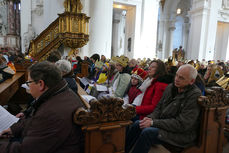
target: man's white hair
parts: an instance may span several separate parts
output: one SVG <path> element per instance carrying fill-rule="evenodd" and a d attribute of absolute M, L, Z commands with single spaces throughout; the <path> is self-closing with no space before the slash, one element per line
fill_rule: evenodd
<path fill-rule="evenodd" d="M 70 73 L 72 69 L 71 64 L 69 61 L 65 60 L 60 60 L 55 63 L 57 67 L 61 70 L 63 76 L 64 75 Z"/>
<path fill-rule="evenodd" d="M 184 69 L 188 69 L 189 73 L 190 79 L 196 79 L 198 73 L 196 69 L 191 65 L 190 64 L 187 64 L 180 66 L 178 70 L 181 69 L 186 68 Z"/>

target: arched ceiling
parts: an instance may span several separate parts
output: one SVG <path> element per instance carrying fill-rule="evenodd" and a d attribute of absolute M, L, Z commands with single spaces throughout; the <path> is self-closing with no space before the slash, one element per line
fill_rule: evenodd
<path fill-rule="evenodd" d="M 177 8 L 181 8 L 183 12 L 184 10 L 185 12 L 184 16 L 185 15 L 187 14 L 187 11 L 189 11 L 191 7 L 192 0 L 161 0 L 160 3 L 161 4 L 163 9 L 161 10 L 160 15 L 161 13 L 161 18 L 170 19 L 171 19 L 175 18 L 176 14 L 176 12 Z"/>

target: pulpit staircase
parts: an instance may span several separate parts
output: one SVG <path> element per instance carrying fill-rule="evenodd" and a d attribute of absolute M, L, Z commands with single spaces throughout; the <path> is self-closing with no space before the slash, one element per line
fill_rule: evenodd
<path fill-rule="evenodd" d="M 88 27 L 89 29 L 89 21 L 90 17 L 87 17 L 85 13 L 81 13 L 82 7 L 80 0 L 65 0 L 64 4 L 65 10 L 65 12 L 61 14 L 58 14 L 59 16 L 56 20 L 51 23 L 44 31 L 40 33 L 40 35 L 30 42 L 29 53 L 30 56 L 32 57 L 37 61 L 42 61 L 46 59 L 52 51 L 53 51 L 63 44 L 66 47 L 68 47 L 72 49 L 80 48 L 84 46 L 89 40 Z"/>

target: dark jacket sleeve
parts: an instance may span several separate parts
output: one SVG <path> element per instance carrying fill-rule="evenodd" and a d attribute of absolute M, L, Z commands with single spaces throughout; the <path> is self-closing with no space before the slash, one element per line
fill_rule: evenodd
<path fill-rule="evenodd" d="M 63 124 L 64 121 L 59 118 L 54 114 L 47 116 L 37 117 L 37 118 L 33 120 L 33 128 L 28 132 L 26 136 L 23 140 L 22 143 L 16 142 L 11 143 L 9 149 L 9 153 L 42 153 L 55 152 L 55 150 L 65 141 L 59 141 L 62 140 L 66 140 L 68 136 L 68 135 L 65 131 L 66 129 L 65 124 Z M 4 148 L 10 144 L 3 144 L 0 148 L 0 149 Z M 4 153 L 6 152 L 1 152 L 1 149 L 0 153 Z"/>
<path fill-rule="evenodd" d="M 24 119 L 20 119 L 17 123 L 15 123 L 10 127 L 13 135 L 15 137 L 21 137 L 22 133 L 24 129 L 25 123 L 26 125 L 27 120 L 23 118 Z"/>
<path fill-rule="evenodd" d="M 191 126 L 192 128 L 198 119 L 200 111 L 200 107 L 198 103 L 197 102 L 198 98 L 201 94 L 199 90 L 196 92 L 194 92 L 186 97 L 183 108 L 182 109 L 178 116 L 174 117 L 176 118 L 162 119 L 153 119 L 153 126 L 158 128 L 163 129 L 167 131 L 175 132 L 180 131 L 178 132 L 183 132 L 187 131 Z"/>

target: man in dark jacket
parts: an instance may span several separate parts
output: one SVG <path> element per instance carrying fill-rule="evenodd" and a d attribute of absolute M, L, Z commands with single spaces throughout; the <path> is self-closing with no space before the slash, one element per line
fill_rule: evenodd
<path fill-rule="evenodd" d="M 165 90 L 161 99 L 153 113 L 152 113 L 147 117 L 140 121 L 136 121 L 131 127 L 127 134 L 126 143 L 126 153 L 130 153 L 129 152 L 134 145 L 133 153 L 148 153 L 152 144 L 161 144 L 165 143 L 173 145 L 178 147 L 185 148 L 194 144 L 197 138 L 197 133 L 199 125 L 198 119 L 200 112 L 200 108 L 197 102 L 198 97 L 202 94 L 196 85 L 194 85 L 195 79 L 197 75 L 197 70 L 192 66 L 187 64 L 180 67 L 177 72 L 175 78 L 174 84 L 170 84 Z"/>
<path fill-rule="evenodd" d="M 4 130 L 0 135 L 1 137 L 5 134 L 12 135 L 13 137 L 9 143 L 0 143 L 0 153 L 78 153 L 82 152 L 82 135 L 81 128 L 73 123 L 73 114 L 78 108 L 83 106 L 80 99 L 73 91 L 68 88 L 66 81 L 62 80 L 61 73 L 59 69 L 53 64 L 48 62 L 40 62 L 42 63 L 37 63 L 31 66 L 29 69 L 27 85 L 29 86 L 31 95 L 36 99 L 32 102 L 29 113 L 25 117 L 21 119 L 16 123 L 12 125 L 9 129 Z"/>

